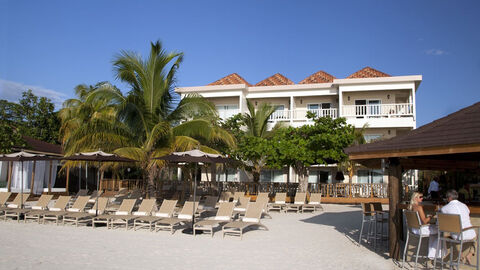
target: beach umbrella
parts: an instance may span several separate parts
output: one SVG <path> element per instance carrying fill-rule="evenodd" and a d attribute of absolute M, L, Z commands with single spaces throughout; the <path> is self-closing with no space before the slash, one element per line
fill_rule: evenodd
<path fill-rule="evenodd" d="M 212 164 L 221 163 L 226 163 L 230 161 L 230 159 L 223 156 L 219 154 L 213 154 L 207 153 L 197 149 L 183 152 L 174 152 L 168 155 L 156 158 L 154 159 L 159 159 L 174 163 L 195 163 L 195 173 L 197 168 L 200 163 L 208 163 Z M 187 229 L 183 231 L 184 233 L 193 234 L 193 227 L 195 223 L 195 217 L 193 214 L 192 219 L 192 225 L 191 229 Z M 195 208 L 196 192 L 197 187 L 196 182 L 194 178 L 194 192 L 193 196 L 194 206 Z M 195 174 L 196 179 L 196 173 Z M 192 211 L 195 212 L 195 210 Z"/>
<path fill-rule="evenodd" d="M 1 154 L 0 157 L 0 161 L 22 162 L 21 163 L 21 203 L 20 208 L 23 208 L 23 180 L 24 176 L 23 167 L 23 162 L 26 161 L 50 160 L 57 160 L 61 158 L 57 157 L 54 157 L 41 154 L 36 154 L 30 153 L 23 151 L 19 151 L 21 152 L 17 152 L 8 154 Z"/>
<path fill-rule="evenodd" d="M 128 158 L 122 157 L 116 154 L 103 152 L 104 151 L 98 150 L 100 151 L 90 152 L 82 152 L 73 154 L 73 155 L 62 158 L 63 160 L 76 161 L 84 161 L 88 162 L 90 161 L 94 162 L 98 162 L 98 165 L 101 162 L 136 162 L 136 161 Z M 99 190 L 99 181 L 100 183 L 99 169 L 97 172 L 97 190 Z M 98 209 L 96 209 L 96 215 L 98 210 Z M 98 201 L 98 197 L 95 199 Z M 98 208 L 98 203 L 97 204 L 97 208 Z"/>

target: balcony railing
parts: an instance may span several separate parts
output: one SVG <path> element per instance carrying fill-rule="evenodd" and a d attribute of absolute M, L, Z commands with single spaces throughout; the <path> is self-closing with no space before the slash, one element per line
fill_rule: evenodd
<path fill-rule="evenodd" d="M 219 117 L 224 120 L 225 120 L 241 112 L 237 109 L 230 109 L 228 110 L 218 110 Z"/>
<path fill-rule="evenodd" d="M 382 117 L 402 117 L 413 116 L 414 110 L 413 104 L 409 103 L 401 103 L 397 104 L 381 104 L 359 105 L 346 105 L 342 107 L 344 117 L 365 117 L 369 118 Z"/>
<path fill-rule="evenodd" d="M 332 109 L 314 109 L 316 110 L 308 109 L 285 110 L 280 110 L 276 111 L 270 116 L 269 120 L 272 121 L 291 121 L 289 120 L 298 121 L 307 121 L 307 112 L 311 112 L 315 114 L 319 117 L 328 117 L 337 118 L 338 116 L 338 109 L 334 108 L 330 108 Z"/>

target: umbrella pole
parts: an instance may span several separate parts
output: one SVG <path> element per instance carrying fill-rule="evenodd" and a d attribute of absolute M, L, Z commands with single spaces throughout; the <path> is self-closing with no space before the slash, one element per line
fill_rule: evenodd
<path fill-rule="evenodd" d="M 197 185 L 196 181 L 197 173 L 197 164 L 199 163 L 195 163 L 194 178 L 193 177 L 194 183 L 194 184 L 193 203 L 194 201 L 193 205 L 192 224 L 192 235 L 193 233 L 195 221 L 195 211 L 196 195 L 196 191 Z"/>
<path fill-rule="evenodd" d="M 80 191 L 81 187 L 81 164 L 79 164 L 79 172 L 78 187 L 78 193 Z"/>
<path fill-rule="evenodd" d="M 87 190 L 88 193 L 88 162 L 86 162 L 85 171 L 86 169 L 86 186 L 85 186 Z"/>
<path fill-rule="evenodd" d="M 21 173 L 21 205 L 20 207 L 22 210 L 23 206 L 23 185 L 24 181 L 23 180 L 24 174 L 23 167 L 24 169 L 23 164 L 23 159 L 21 162 L 22 175 Z"/>
<path fill-rule="evenodd" d="M 98 197 L 99 192 L 98 194 L 99 188 L 99 169 L 100 165 L 99 167 L 100 164 L 98 164 L 97 175 L 97 190 L 96 205 L 96 210 L 95 212 L 97 217 L 98 213 L 98 198 L 99 196 Z"/>

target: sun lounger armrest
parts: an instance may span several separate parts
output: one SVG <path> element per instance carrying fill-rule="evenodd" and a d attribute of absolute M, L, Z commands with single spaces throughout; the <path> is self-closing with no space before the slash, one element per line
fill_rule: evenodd
<path fill-rule="evenodd" d="M 476 229 L 480 228 L 480 226 L 469 226 L 471 227 L 464 228 L 463 227 L 462 232 L 472 229 Z"/>

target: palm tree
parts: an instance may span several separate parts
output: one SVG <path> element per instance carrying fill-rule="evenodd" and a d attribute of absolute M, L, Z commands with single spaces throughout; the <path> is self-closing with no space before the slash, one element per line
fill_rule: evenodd
<path fill-rule="evenodd" d="M 349 182 L 350 186 L 352 185 L 353 175 L 355 174 L 356 170 L 357 163 L 347 157 L 347 159 L 339 163 L 338 164 L 338 169 L 342 171 L 347 173 L 349 177 Z M 353 129 L 353 133 L 354 139 L 352 144 L 350 145 L 353 146 L 363 144 L 367 143 L 366 142 L 364 135 L 366 128 L 368 128 L 368 124 L 366 124 L 360 129 Z"/>
<path fill-rule="evenodd" d="M 278 130 L 283 127 L 283 123 L 279 122 L 270 130 L 268 130 L 269 124 L 268 122 L 270 117 L 275 111 L 275 107 L 268 103 L 261 103 L 256 111 L 252 103 L 248 99 L 247 101 L 248 113 L 243 114 L 243 122 L 246 127 L 245 136 L 250 137 L 256 137 L 253 139 L 260 140 L 265 139 L 270 137 Z M 265 167 L 266 160 L 266 156 L 262 156 L 258 158 L 251 158 L 247 162 L 248 166 L 252 172 L 254 182 L 259 182 L 262 168 Z"/>
<path fill-rule="evenodd" d="M 183 54 L 175 52 L 166 52 L 159 41 L 151 44 L 150 56 L 144 60 L 137 53 L 123 51 L 115 57 L 113 63 L 116 77 L 131 87 L 127 95 L 113 87 L 102 87 L 89 94 L 86 99 L 87 103 L 105 102 L 102 109 L 113 108 L 115 118 L 108 121 L 96 121 L 87 127 L 82 125 L 81 131 L 77 131 L 70 147 L 78 152 L 78 148 L 90 148 L 96 144 L 106 145 L 119 155 L 136 160 L 147 176 L 149 194 L 152 195 L 155 179 L 159 173 L 159 169 L 165 165 L 164 161 L 155 158 L 168 154 L 174 151 L 183 151 L 198 148 L 207 152 L 215 153 L 217 151 L 201 144 L 202 141 L 222 141 L 232 147 L 235 143 L 233 136 L 213 125 L 209 119 L 216 115 L 215 107 L 201 96 L 191 95 L 185 97 L 175 107 L 177 100 L 174 90 L 176 73 L 183 58 Z M 85 145 L 81 143 L 89 141 L 90 145 Z"/>

